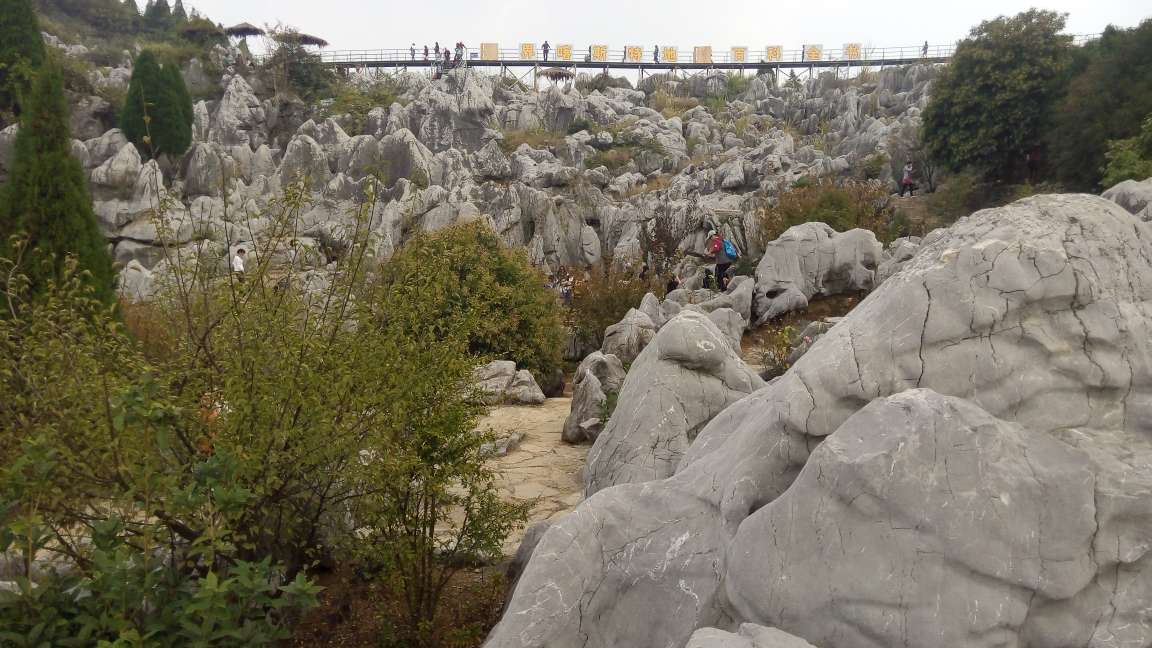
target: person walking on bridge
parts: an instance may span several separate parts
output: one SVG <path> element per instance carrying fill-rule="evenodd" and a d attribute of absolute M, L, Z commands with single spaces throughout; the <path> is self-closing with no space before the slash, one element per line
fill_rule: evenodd
<path fill-rule="evenodd" d="M 548 58 L 551 48 L 549 43 L 546 39 L 543 44 L 541 48 L 543 55 L 543 61 L 547 62 Z"/>
<path fill-rule="evenodd" d="M 443 50 L 443 56 L 444 68 L 447 69 L 451 64 L 451 55 L 449 50 L 446 46 Z"/>
<path fill-rule="evenodd" d="M 416 50 L 415 45 L 413 42 L 410 47 L 410 60 L 415 61 L 416 59 Z"/>
<path fill-rule="evenodd" d="M 923 45 L 922 52 L 922 58 L 927 58 L 928 54 L 929 44 L 927 40 L 926 40 Z"/>
<path fill-rule="evenodd" d="M 433 50 L 435 59 L 439 59 L 440 57 L 440 47 L 438 41 L 436 41 L 434 45 L 434 50 Z"/>
<path fill-rule="evenodd" d="M 660 59 L 659 55 L 660 53 L 659 49 L 659 45 L 655 45 L 653 51 L 653 63 L 660 64 Z"/>

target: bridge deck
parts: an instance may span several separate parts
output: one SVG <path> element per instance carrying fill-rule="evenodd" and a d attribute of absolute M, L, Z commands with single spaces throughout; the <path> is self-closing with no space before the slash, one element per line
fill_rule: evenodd
<path fill-rule="evenodd" d="M 945 63 L 949 58 L 945 56 L 929 57 L 876 58 L 847 60 L 787 61 L 733 63 L 729 62 L 709 63 L 669 63 L 613 61 L 605 62 L 525 60 L 521 59 L 505 60 L 481 60 L 475 59 L 466 61 L 467 67 L 510 68 L 542 68 L 555 67 L 582 70 L 603 70 L 607 69 L 652 71 L 659 70 L 710 70 L 800 69 L 817 68 L 869 67 L 905 65 L 920 63 Z M 437 67 L 438 61 L 421 59 L 413 60 L 377 59 L 367 58 L 336 60 L 327 59 L 323 61 L 325 65 L 339 69 Z"/>

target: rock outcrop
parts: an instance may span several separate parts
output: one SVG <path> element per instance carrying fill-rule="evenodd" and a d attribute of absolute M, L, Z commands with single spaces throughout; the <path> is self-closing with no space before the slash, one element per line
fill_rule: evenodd
<path fill-rule="evenodd" d="M 489 404 L 496 405 L 501 404 L 538 405 L 545 401 L 545 396 L 530 372 L 526 370 L 517 370 L 515 362 L 509 361 L 493 361 L 476 369 L 474 377 L 478 390 L 482 393 Z"/>
<path fill-rule="evenodd" d="M 1152 229 L 1115 204 L 1093 196 L 1036 196 L 962 219 L 931 241 L 824 336 L 783 377 L 723 410 L 699 434 L 668 479 L 601 489 L 544 533 L 519 582 L 506 613 L 485 644 L 490 648 L 634 646 L 638 648 L 685 644 L 696 629 L 750 623 L 773 626 L 827 648 L 892 645 L 929 648 L 944 645 L 1146 645 L 1152 642 L 1152 621 L 1146 611 L 1152 574 L 1152 337 Z"/>
<path fill-rule="evenodd" d="M 595 351 L 583 360 L 574 374 L 572 403 L 570 413 L 565 421 L 562 432 L 562 439 L 568 443 L 594 442 L 602 430 L 604 425 L 608 406 L 608 394 L 618 394 L 625 380 L 626 373 L 621 362 L 616 356 Z"/>
<path fill-rule="evenodd" d="M 764 385 L 759 376 L 745 365 L 726 337 L 706 315 L 686 310 L 666 324 L 638 357 L 628 373 L 620 392 L 616 408 L 590 452 L 585 473 L 585 488 L 587 496 L 615 484 L 644 482 L 671 476 L 702 427 L 724 408 Z"/>

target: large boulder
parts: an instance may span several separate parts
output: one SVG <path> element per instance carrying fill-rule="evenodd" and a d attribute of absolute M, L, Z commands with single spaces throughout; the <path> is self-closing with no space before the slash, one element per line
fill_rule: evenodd
<path fill-rule="evenodd" d="M 590 452 L 585 472 L 585 491 L 589 495 L 612 485 L 661 479 L 671 475 L 700 430 L 724 408 L 763 386 L 763 380 L 743 362 L 726 337 L 706 315 L 686 310 L 667 323 L 644 350 L 629 371 L 619 394 L 618 405 Z"/>
<path fill-rule="evenodd" d="M 410 180 L 418 186 L 427 186 L 431 181 L 431 166 L 433 155 L 408 129 L 402 129 L 380 139 L 380 157 L 383 162 L 385 175 L 392 183 L 403 178 Z"/>
<path fill-rule="evenodd" d="M 631 364 L 640 354 L 656 334 L 657 326 L 646 314 L 636 309 L 630 309 L 622 320 L 606 329 L 601 349 L 604 354 L 614 355 L 626 364 Z"/>
<path fill-rule="evenodd" d="M 573 377 L 573 393 L 570 413 L 565 421 L 562 431 L 562 440 L 568 443 L 594 442 L 602 430 L 608 403 L 608 394 L 618 394 L 626 377 L 626 373 L 621 362 L 616 356 L 595 351 L 584 359 L 578 367 Z"/>
<path fill-rule="evenodd" d="M 526 370 L 517 371 L 515 362 L 497 360 L 477 368 L 474 373 L 475 384 L 487 403 L 494 405 L 501 404 L 538 405 L 545 401 L 545 396 L 530 372 Z"/>
<path fill-rule="evenodd" d="M 794 295 L 802 294 L 807 301 L 818 295 L 826 296 L 844 293 L 871 290 L 875 284 L 875 272 L 883 257 L 883 249 L 871 231 L 860 229 L 839 233 L 824 223 L 811 222 L 789 228 L 776 240 L 768 244 L 756 271 L 754 314 L 759 324 L 771 318 L 766 314 L 780 315 L 782 310 L 774 301 L 782 297 L 790 303 L 800 303 Z"/>
<path fill-rule="evenodd" d="M 290 141 L 278 171 L 281 185 L 285 187 L 298 182 L 303 182 L 312 189 L 317 190 L 326 185 L 330 179 L 331 175 L 326 153 L 319 143 L 307 135 L 298 135 Z"/>
<path fill-rule="evenodd" d="M 254 150 L 267 140 L 264 108 L 250 86 L 243 77 L 236 75 L 231 78 L 211 120 L 207 136 L 209 140 L 225 146 L 246 146 Z"/>
<path fill-rule="evenodd" d="M 1133 214 L 1138 214 L 1152 203 L 1152 177 L 1143 181 L 1129 180 L 1122 181 L 1104 192 L 1103 197 L 1120 205 Z"/>
<path fill-rule="evenodd" d="M 824 336 L 785 375 L 721 412 L 699 434 L 671 478 L 602 489 L 552 526 L 541 539 L 501 620 L 485 643 L 488 648 L 603 648 L 622 645 L 643 648 L 684 645 L 696 629 L 748 622 L 774 626 L 829 648 L 898 645 L 1144 646 L 1152 643 L 1152 524 L 1152 451 L 1152 228 L 1110 201 L 1086 195 L 1035 196 L 962 219 L 931 241 Z M 872 401 L 926 388 L 879 404 L 886 414 L 848 421 Z M 845 425 L 845 438 L 805 468 L 814 449 Z M 872 448 L 890 448 L 880 476 Z M 937 618 L 929 601 L 937 601 L 953 618 Z M 841 476 L 835 484 L 819 476 L 822 466 Z M 915 441 L 898 451 L 889 436 Z M 786 526 L 797 535 L 776 546 Z M 903 431 L 889 426 L 903 416 L 909 421 Z M 774 503 L 787 492 L 793 510 Z M 939 453 L 929 457 L 921 444 L 935 444 Z M 916 481 L 916 497 L 900 494 Z M 756 568 L 759 579 L 736 572 Z"/>
<path fill-rule="evenodd" d="M 734 633 L 712 628 L 703 628 L 693 633 L 685 648 L 815 648 L 812 644 L 800 638 L 775 628 L 771 628 L 749 623 L 740 624 L 738 632 Z"/>

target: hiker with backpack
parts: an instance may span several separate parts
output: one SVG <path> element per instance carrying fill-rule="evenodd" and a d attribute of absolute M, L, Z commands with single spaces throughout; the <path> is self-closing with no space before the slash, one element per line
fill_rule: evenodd
<path fill-rule="evenodd" d="M 726 291 L 728 283 L 727 273 L 731 266 L 738 258 L 738 252 L 734 244 L 729 240 L 719 235 L 716 230 L 710 230 L 708 237 L 708 251 L 715 256 L 715 276 L 719 291 Z"/>

